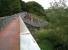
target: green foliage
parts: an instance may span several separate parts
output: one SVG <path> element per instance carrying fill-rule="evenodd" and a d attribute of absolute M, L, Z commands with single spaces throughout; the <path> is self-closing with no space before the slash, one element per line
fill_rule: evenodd
<path fill-rule="evenodd" d="M 60 47 L 61 48 L 64 50 L 66 50 L 64 49 L 68 50 L 67 46 L 68 48 L 68 42 L 67 44 L 68 40 L 68 30 L 67 32 L 68 28 L 68 14 L 67 13 L 68 11 L 65 10 L 68 10 L 63 8 L 59 8 L 57 9 L 48 9 L 47 12 L 47 16 L 49 20 L 49 22 L 48 31 L 49 29 L 52 30 L 47 32 L 49 32 L 50 36 L 49 37 L 49 34 L 47 38 L 51 41 L 53 41 L 51 42 L 55 45 L 53 46 L 57 46 L 58 45 L 58 47 L 57 47 L 55 48 L 59 48 L 59 47 L 60 45 Z M 62 44 L 62 45 L 61 47 L 60 44 Z M 61 50 L 62 49 L 59 49 L 57 50 Z M 63 47 L 63 46 L 64 46 L 65 47 Z"/>
<path fill-rule="evenodd" d="M 53 46 L 49 41 L 45 40 L 45 42 L 43 42 L 39 43 L 39 45 L 41 48 L 41 50 L 53 50 Z"/>
<path fill-rule="evenodd" d="M 27 6 L 25 2 L 23 1 L 21 1 L 21 5 L 22 11 L 27 11 Z"/>
<path fill-rule="evenodd" d="M 53 50 L 53 44 L 47 39 L 45 38 L 50 37 L 48 36 L 52 34 L 48 34 L 48 30 L 46 29 L 42 29 L 38 30 L 36 29 L 34 30 L 35 34 L 34 32 L 34 38 L 35 36 L 36 40 L 41 48 L 41 50 Z"/>
<path fill-rule="evenodd" d="M 0 0 L 0 16 L 2 16 L 11 15 L 15 13 L 20 12 L 21 8 L 20 4 L 20 0 Z"/>
<path fill-rule="evenodd" d="M 27 3 L 23 1 L 21 1 L 22 11 L 25 11 L 30 13 L 33 14 L 37 15 L 39 18 L 44 18 L 42 19 L 47 18 L 46 15 L 46 14 L 43 7 L 38 3 L 34 1 L 27 2 Z"/>
<path fill-rule="evenodd" d="M 35 30 L 35 37 L 40 45 L 40 46 L 42 48 L 42 50 L 48 50 L 46 48 L 50 48 L 51 45 L 53 46 L 51 48 L 53 48 L 53 50 L 68 50 L 68 14 L 67 13 L 68 13 L 68 8 L 66 8 L 65 6 L 64 7 L 61 6 L 56 8 L 55 7 L 50 8 L 44 11 L 46 11 L 47 19 L 48 19 L 49 25 L 48 25 L 48 28 L 45 29 Z M 50 46 L 47 47 L 48 43 L 50 44 Z M 46 41 L 48 41 L 48 43 Z M 46 44 L 47 44 L 47 45 Z"/>
<path fill-rule="evenodd" d="M 44 15 L 45 15 L 45 12 L 42 6 L 38 3 L 34 1 L 31 1 L 26 3 L 27 7 L 27 11 L 31 13 L 33 13 L 37 15 L 41 15 L 39 14 Z"/>

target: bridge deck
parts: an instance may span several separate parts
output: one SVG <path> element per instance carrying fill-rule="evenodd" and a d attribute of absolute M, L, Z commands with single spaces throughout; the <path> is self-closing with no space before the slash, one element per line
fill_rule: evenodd
<path fill-rule="evenodd" d="M 6 18 L 8 19 L 7 22 L 10 21 L 9 23 L 4 24 L 6 23 L 2 24 L 4 25 L 5 24 L 5 27 L 2 26 L 2 28 L 4 29 L 0 30 L 0 50 L 19 50 L 20 46 L 19 48 L 19 39 L 20 27 L 19 21 L 17 17 L 12 17 L 14 19 L 10 20 L 9 19 L 11 18 Z M 7 19 L 5 19 L 2 21 L 1 22 L 5 22 L 3 21 Z M 3 23 L 0 23 L 1 24 Z"/>

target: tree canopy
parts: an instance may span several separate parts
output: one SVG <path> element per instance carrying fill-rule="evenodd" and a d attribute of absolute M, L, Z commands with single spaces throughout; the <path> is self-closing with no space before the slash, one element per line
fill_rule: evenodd
<path fill-rule="evenodd" d="M 54 46 L 55 49 L 58 50 L 56 49 L 61 50 L 68 50 L 68 42 L 67 44 L 68 40 L 68 30 L 67 32 L 68 28 L 68 13 L 67 15 L 68 9 L 65 4 L 64 0 L 61 0 L 61 3 L 60 0 L 58 1 L 60 2 L 54 1 L 56 2 L 52 3 L 54 5 L 50 6 L 52 7 L 48 9 L 46 15 L 47 13 L 48 20 L 49 20 L 48 33 L 46 38 L 51 41 L 51 42 Z M 60 4 L 61 4 L 61 5 L 60 6 Z"/>
<path fill-rule="evenodd" d="M 41 15 L 39 14 L 44 15 L 45 15 L 45 12 L 43 7 L 38 3 L 34 1 L 30 1 L 26 3 L 23 1 L 21 1 L 22 9 L 24 11 L 25 11 L 36 14 L 37 15 Z"/>
<path fill-rule="evenodd" d="M 11 15 L 20 11 L 21 10 L 20 1 L 21 0 L 0 0 L 0 16 L 2 16 Z"/>
<path fill-rule="evenodd" d="M 21 5 L 22 11 L 27 11 L 27 6 L 25 2 L 23 1 L 21 1 Z"/>
<path fill-rule="evenodd" d="M 44 10 L 42 6 L 38 3 L 34 1 L 31 1 L 26 3 L 28 10 L 26 11 L 33 13 L 35 13 L 39 15 L 44 13 Z"/>

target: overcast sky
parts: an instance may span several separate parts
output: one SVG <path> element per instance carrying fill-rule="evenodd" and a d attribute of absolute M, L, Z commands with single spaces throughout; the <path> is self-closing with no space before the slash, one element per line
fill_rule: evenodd
<path fill-rule="evenodd" d="M 49 3 L 55 0 L 22 0 L 26 2 L 31 1 L 35 1 L 42 5 L 46 10 L 49 6 L 50 8 L 50 4 Z M 68 6 L 68 2 L 66 2 L 67 4 Z M 57 0 L 57 1 L 58 1 L 59 0 Z"/>

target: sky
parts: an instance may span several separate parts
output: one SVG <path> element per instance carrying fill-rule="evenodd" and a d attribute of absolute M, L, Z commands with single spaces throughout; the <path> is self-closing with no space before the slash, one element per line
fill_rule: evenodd
<path fill-rule="evenodd" d="M 39 3 L 41 5 L 43 5 L 41 6 L 45 8 L 43 9 L 48 9 L 46 8 L 50 7 L 50 2 L 55 1 L 53 0 L 22 0 L 26 2 L 31 1 L 35 1 Z M 68 6 L 68 1 L 66 3 Z M 58 1 L 59 0 L 57 0 L 57 1 Z"/>

